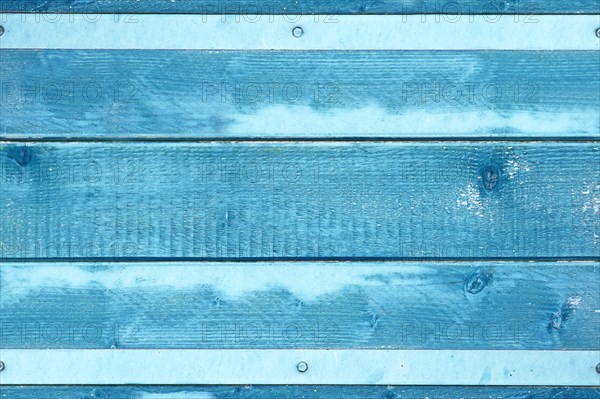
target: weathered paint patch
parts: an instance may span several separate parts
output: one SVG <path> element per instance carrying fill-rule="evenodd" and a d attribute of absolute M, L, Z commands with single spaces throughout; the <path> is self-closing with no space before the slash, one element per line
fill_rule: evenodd
<path fill-rule="evenodd" d="M 599 268 L 592 262 L 545 263 L 539 262 L 364 262 L 187 263 L 139 262 L 135 263 L 68 263 L 4 264 L 0 266 L 3 311 L 0 320 L 3 343 L 6 348 L 371 348 L 467 349 L 588 349 L 597 347 L 597 323 Z M 559 311 L 561 326 L 552 326 L 552 316 Z M 264 275 L 258 287 L 251 278 Z M 297 288 L 306 283 L 313 288 Z"/>
<path fill-rule="evenodd" d="M 3 296 L 3 302 L 17 301 L 28 295 L 31 291 L 43 288 L 80 289 L 99 287 L 109 290 L 146 289 L 158 288 L 162 290 L 184 290 L 205 286 L 220 293 L 224 298 L 233 299 L 243 297 L 255 292 L 279 290 L 284 290 L 304 301 L 313 301 L 324 295 L 338 292 L 349 286 L 412 285 L 415 281 L 407 277 L 419 275 L 419 279 L 426 281 L 427 275 L 435 274 L 435 271 L 418 265 L 403 265 L 402 270 L 392 265 L 372 263 L 366 265 L 356 264 L 351 268 L 335 263 L 313 262 L 309 263 L 271 262 L 267 265 L 252 265 L 229 263 L 208 264 L 200 267 L 194 264 L 183 266 L 176 264 L 161 263 L 162 267 L 155 265 L 142 266 L 134 264 L 123 266 L 117 264 L 104 266 L 94 266 L 82 265 L 76 268 L 70 267 L 68 273 L 52 264 L 40 265 L 36 268 L 2 265 L 2 288 L 7 294 Z M 387 283 L 379 279 L 368 278 L 374 274 L 381 275 L 393 274 Z"/>
<path fill-rule="evenodd" d="M 0 119 L 0 129 L 6 137 L 70 137 L 127 138 L 176 137 L 217 139 L 226 137 L 281 138 L 369 137 L 373 138 L 462 136 L 467 137 L 595 137 L 600 129 L 596 111 L 600 105 L 598 68 L 600 63 L 594 52 L 464 51 L 299 52 L 140 51 L 26 51 L 4 50 L 1 68 L 4 97 Z"/>
<path fill-rule="evenodd" d="M 536 135 L 556 136 L 597 132 L 600 128 L 597 111 L 592 109 L 584 111 L 553 112 L 525 111 L 500 112 L 492 110 L 443 112 L 434 113 L 426 111 L 392 112 L 376 104 L 358 108 L 349 107 L 320 110 L 305 106 L 278 105 L 262 107 L 252 114 L 232 114 L 230 117 L 233 123 L 225 128 L 226 133 L 241 136 L 248 134 L 262 134 L 266 131 L 275 131 L 283 135 L 303 135 L 320 130 L 322 126 L 328 126 L 325 135 L 375 136 L 392 137 L 396 135 L 424 137 L 451 135 L 463 136 L 472 134 L 486 137 L 519 135 L 532 132 Z"/>

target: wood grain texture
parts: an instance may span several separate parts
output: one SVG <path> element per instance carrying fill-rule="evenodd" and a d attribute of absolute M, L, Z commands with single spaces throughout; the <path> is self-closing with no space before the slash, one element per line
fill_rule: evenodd
<path fill-rule="evenodd" d="M 451 0 L 441 1 L 427 0 L 423 1 L 405 0 L 375 0 L 329 1 L 307 0 L 301 2 L 285 1 L 240 0 L 233 2 L 221 0 L 180 0 L 176 1 L 154 0 L 141 2 L 130 0 L 5 0 L 0 5 L 0 11 L 11 12 L 79 12 L 134 13 L 192 13 L 215 14 L 236 14 L 240 15 L 253 14 L 280 14 L 289 15 L 290 19 L 298 15 L 320 13 L 325 14 L 370 14 L 425 13 L 462 14 L 467 18 L 469 14 L 523 14 L 535 16 L 536 14 L 559 13 L 573 14 L 580 13 L 597 13 L 600 6 L 599 0 L 578 0 L 563 2 L 558 0 L 538 1 L 530 0 L 504 1 L 500 0 L 486 1 Z"/>
<path fill-rule="evenodd" d="M 385 52 L 21 51 L 0 51 L 0 209 L 0 348 L 387 348 L 410 349 L 599 349 L 600 269 L 600 63 L 597 52 Z M 295 24 L 319 14 L 334 23 L 336 14 L 446 13 L 469 19 L 470 14 L 503 14 L 517 23 L 534 22 L 536 14 L 599 13 L 600 0 L 491 2 L 386 0 L 278 2 L 255 1 L 9 0 L 0 2 L 0 12 L 33 12 L 32 18 L 51 18 L 49 12 L 120 12 L 119 22 L 135 22 L 135 13 L 236 14 L 235 19 L 258 13 Z M 150 398 L 477 399 L 600 399 L 599 388 L 524 387 L 209 386 L 1 386 L 2 398 Z M 419 139 L 423 138 L 481 140 L 470 142 L 237 142 L 241 139 Z M 215 262 L 209 260 L 402 259 L 407 262 Z M 142 143 L 94 142 L 135 139 L 207 140 L 203 142 Z M 28 143 L 29 140 L 88 140 L 92 142 Z M 534 259 L 538 262 L 503 262 L 492 259 Z M 571 262 L 539 262 L 550 257 Z M 195 259 L 206 262 L 162 262 Z"/>
<path fill-rule="evenodd" d="M 4 259 L 121 259 L 125 258 L 200 259 L 352 259 L 356 258 L 435 259 L 597 258 L 600 254 L 600 146 L 596 143 L 502 143 L 484 142 L 420 143 L 316 142 L 300 143 L 278 142 L 132 143 L 48 143 L 26 144 L 4 142 L 0 149 L 2 227 L 0 231 L 1 255 Z"/>
<path fill-rule="evenodd" d="M 190 386 L 168 387 L 145 386 L 2 386 L 0 392 L 7 399 L 46 399 L 50 398 L 77 399 L 234 399 L 360 399 L 453 399 L 458 398 L 469 399 L 600 399 L 600 389 L 594 388 L 534 387 L 446 387 L 424 386 L 420 387 L 408 386 L 399 387 L 339 386 Z"/>
<path fill-rule="evenodd" d="M 96 51 L 52 50 L 42 51 L 4 50 L 0 57 L 0 130 L 4 138 L 101 138 L 172 138 L 224 139 L 239 138 L 384 138 L 431 137 L 447 139 L 454 137 L 481 138 L 600 138 L 600 59 L 595 51 L 565 52 L 533 51 L 412 51 L 346 52 L 324 51 L 249 52 L 227 51 Z"/>
<path fill-rule="evenodd" d="M 326 349 L 330 348 L 409 349 L 568 349 L 597 350 L 600 338 L 598 320 L 600 309 L 600 264 L 589 262 L 554 263 L 526 262 L 383 262 L 361 263 L 314 262 L 234 263 L 48 263 L 36 264 L 4 263 L 0 265 L 2 348 L 97 348 L 212 349 L 217 348 Z"/>

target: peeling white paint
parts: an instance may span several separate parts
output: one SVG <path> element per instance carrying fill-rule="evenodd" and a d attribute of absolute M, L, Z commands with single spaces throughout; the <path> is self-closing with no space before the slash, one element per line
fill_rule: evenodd
<path fill-rule="evenodd" d="M 267 265 L 252 265 L 240 263 L 192 264 L 169 264 L 163 263 L 150 266 L 131 264 L 123 266 L 112 265 L 102 270 L 93 270 L 90 266 L 66 265 L 54 266 L 50 264 L 39 265 L 34 268 L 15 265 L 2 265 L 2 278 L 3 304 L 25 297 L 31 291 L 42 287 L 63 288 L 81 288 L 100 287 L 108 289 L 170 288 L 180 290 L 190 289 L 201 286 L 212 287 L 222 298 L 238 298 L 254 292 L 283 289 L 304 301 L 314 300 L 323 295 L 334 293 L 352 285 L 371 286 L 386 285 L 388 280 L 396 285 L 403 284 L 409 285 L 414 284 L 418 274 L 424 279 L 435 273 L 435 269 L 422 267 L 416 264 L 399 267 L 388 264 L 352 264 L 351 268 L 341 263 L 323 262 L 309 263 L 272 262 Z M 367 277 L 390 274 L 390 280 Z M 411 278 L 402 279 L 400 275 L 410 275 Z"/>
<path fill-rule="evenodd" d="M 580 193 L 585 196 L 582 210 L 585 212 L 592 210 L 594 214 L 600 213 L 600 184 L 586 183 Z"/>
<path fill-rule="evenodd" d="M 478 217 L 483 217 L 484 206 L 480 196 L 480 192 L 477 188 L 473 183 L 469 183 L 466 189 L 462 189 L 459 193 L 456 202 L 459 207 L 465 207 L 469 210 L 475 213 Z"/>
<path fill-rule="evenodd" d="M 518 177 L 521 172 L 530 172 L 530 166 L 527 160 L 522 160 L 517 156 L 513 155 L 510 159 L 508 159 L 506 163 L 507 165 L 505 172 L 509 179 L 514 179 Z"/>
<path fill-rule="evenodd" d="M 228 133 L 239 134 L 262 134 L 266 131 L 284 134 L 308 135 L 316 132 L 328 135 L 337 135 L 341 134 L 362 136 L 366 133 L 377 133 L 383 136 L 390 136 L 399 134 L 421 136 L 439 136 L 443 134 L 462 135 L 472 133 L 502 135 L 497 133 L 505 131 L 507 135 L 522 131 L 541 136 L 557 136 L 582 132 L 597 132 L 600 127 L 596 111 L 590 110 L 585 111 L 545 112 L 515 111 L 508 114 L 491 110 L 463 112 L 439 112 L 435 113 L 418 110 L 402 113 L 393 113 L 375 103 L 363 107 L 354 109 L 338 108 L 320 111 L 308 106 L 280 105 L 267 106 L 252 114 L 238 114 L 231 117 L 237 122 L 228 128 Z M 322 132 L 324 126 L 328 128 Z"/>
<path fill-rule="evenodd" d="M 577 306 L 581 304 L 582 298 L 579 296 L 572 296 L 574 297 L 569 297 L 567 301 L 567 304 L 573 306 Z"/>

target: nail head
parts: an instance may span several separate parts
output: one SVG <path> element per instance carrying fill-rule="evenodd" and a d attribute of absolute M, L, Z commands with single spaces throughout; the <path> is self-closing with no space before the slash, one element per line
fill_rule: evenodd
<path fill-rule="evenodd" d="M 5 368 L 5 364 L 1 361 L 0 362 L 0 371 L 1 371 Z"/>
<path fill-rule="evenodd" d="M 292 33 L 294 37 L 298 38 L 302 36 L 303 34 L 303 29 L 301 27 L 297 26 L 298 27 L 293 28 Z"/>
<path fill-rule="evenodd" d="M 600 374 L 600 364 L 599 362 L 596 366 L 596 372 Z"/>
<path fill-rule="evenodd" d="M 306 372 L 308 369 L 308 364 L 306 362 L 302 361 L 297 364 L 297 370 L 302 373 Z"/>
<path fill-rule="evenodd" d="M 600 28 L 597 28 L 595 32 L 596 35 L 599 39 L 600 37 Z"/>
<path fill-rule="evenodd" d="M 5 31 L 4 27 L 0 25 L 0 36 L 1 36 L 3 35 Z"/>

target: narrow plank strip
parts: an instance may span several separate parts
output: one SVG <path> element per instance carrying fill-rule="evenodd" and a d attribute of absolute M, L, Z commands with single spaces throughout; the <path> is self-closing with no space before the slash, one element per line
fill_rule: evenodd
<path fill-rule="evenodd" d="M 137 15 L 135 23 L 124 23 L 116 15 L 94 14 L 57 14 L 48 18 L 35 18 L 27 14 L 3 14 L 4 33 L 0 38 L 0 47 L 6 49 L 43 49 L 216 50 L 600 50 L 600 43 L 595 33 L 600 21 L 598 15 L 553 15 L 537 16 L 535 23 L 517 22 L 511 17 L 474 15 L 472 19 L 458 18 L 453 21 L 446 21 L 438 15 L 426 20 L 420 15 L 336 16 L 336 23 L 327 23 L 325 15 L 316 15 L 299 25 L 284 20 L 272 21 L 259 15 L 249 15 L 243 19 L 236 20 L 235 16 L 201 15 L 169 15 L 151 14 Z"/>
<path fill-rule="evenodd" d="M 144 143 L 43 143 L 31 144 L 0 142 L 0 209 L 2 213 L 0 256 L 6 259 L 130 259 L 134 258 L 195 259 L 347 259 L 351 258 L 442 259 L 597 258 L 600 254 L 600 167 L 600 147 L 598 143 L 395 142 L 391 143 L 345 142 L 272 143 L 264 142 Z"/>
<path fill-rule="evenodd" d="M 128 399 L 132 398 L 149 399 L 271 399 L 275 398 L 298 399 L 341 399 L 363 399 L 367 398 L 380 399 L 422 399 L 426 397 L 430 399 L 506 399 L 510 398 L 535 399 L 539 398 L 550 399 L 600 399 L 600 388 L 552 387 L 467 387 L 409 386 L 300 386 L 296 385 L 272 386 L 257 385 L 257 386 L 244 385 L 244 386 L 68 386 L 0 386 L 0 393 L 11 399 L 45 399 L 59 397 L 64 399 L 101 398 Z"/>
<path fill-rule="evenodd" d="M 286 1 L 240 0 L 233 2 L 221 0 L 180 0 L 176 1 L 150 0 L 141 2 L 132 0 L 51 0 L 5 0 L 0 5 L 0 11 L 9 12 L 29 12 L 44 13 L 53 12 L 100 13 L 191 13 L 214 14 L 236 14 L 242 16 L 250 14 L 259 14 L 275 16 L 282 14 L 292 21 L 300 17 L 309 18 L 311 14 L 411 14 L 417 13 L 426 14 L 438 13 L 460 15 L 466 18 L 473 14 L 527 14 L 531 19 L 540 14 L 566 14 L 597 13 L 600 8 L 600 2 L 596 0 L 575 0 L 567 2 L 558 0 L 536 1 L 531 0 L 474 2 L 469 0 L 440 1 L 426 0 L 417 2 L 410 0 L 369 0 L 331 1 L 305 0 L 301 2 Z"/>
<path fill-rule="evenodd" d="M 469 137 L 476 138 L 600 138 L 600 59 L 597 52 L 518 52 L 514 51 L 458 52 L 419 51 L 415 52 L 276 52 L 132 51 L 47 51 L 3 50 L 0 55 L 0 129 L 4 138 L 124 138 L 333 138 L 411 138 Z"/>
<path fill-rule="evenodd" d="M 26 349 L 62 348 L 81 349 L 224 349 L 349 349 L 490 350 L 598 350 L 600 302 L 600 264 L 588 262 L 550 263 L 532 262 L 403 262 L 345 263 L 325 262 L 213 263 L 82 263 L 0 264 L 1 344 L 3 348 Z"/>
<path fill-rule="evenodd" d="M 198 384 L 274 384 L 337 385 L 383 385 L 392 384 L 425 385 L 511 385 L 515 386 L 534 385 L 596 386 L 600 384 L 600 376 L 595 369 L 598 358 L 598 351 L 425 351 L 370 350 L 125 350 L 20 350 L 4 349 L 2 353 L 3 362 L 13 367 L 3 369 L 0 383 L 13 385 L 46 384 L 146 384 L 169 385 Z"/>

